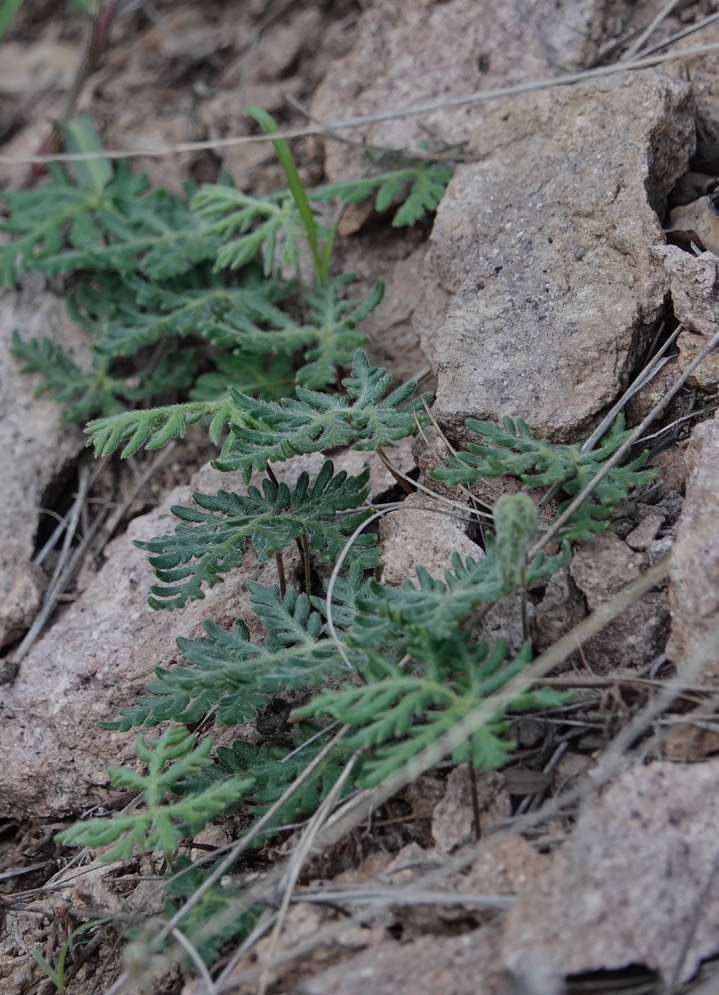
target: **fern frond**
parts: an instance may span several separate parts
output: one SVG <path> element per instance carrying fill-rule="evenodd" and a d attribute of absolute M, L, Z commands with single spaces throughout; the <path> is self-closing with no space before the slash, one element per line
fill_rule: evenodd
<path fill-rule="evenodd" d="M 203 338 L 222 350 L 242 349 L 248 352 L 268 352 L 272 344 L 263 347 L 263 326 L 274 328 L 293 327 L 293 323 L 276 305 L 288 290 L 276 281 L 262 280 L 250 267 L 237 285 L 229 287 L 215 274 L 199 270 L 185 275 L 181 281 L 157 282 L 130 275 L 120 279 L 113 274 L 98 273 L 91 283 L 79 287 L 68 298 L 69 313 L 94 335 L 97 349 L 105 355 L 115 357 L 135 354 L 141 348 L 169 338 L 190 335 Z"/>
<path fill-rule="evenodd" d="M 11 216 L 0 224 L 0 230 L 13 236 L 12 241 L 0 247 L 0 282 L 11 284 L 18 275 L 31 269 L 52 273 L 86 270 L 113 269 L 126 272 L 139 271 L 152 280 L 162 280 L 181 274 L 202 261 L 215 259 L 220 241 L 210 233 L 199 217 L 191 213 L 186 200 L 165 190 L 150 191 L 146 177 L 132 175 L 127 163 L 119 163 L 111 180 L 100 191 L 75 185 L 61 167 L 50 166 L 53 184 L 26 190 L 1 193 Z"/>
<path fill-rule="evenodd" d="M 398 168 L 375 176 L 367 176 L 356 179 L 338 181 L 309 192 L 310 200 L 323 201 L 341 200 L 348 203 L 362 201 L 374 196 L 375 210 L 385 212 L 397 201 L 404 201 L 393 216 L 392 223 L 393 227 L 402 227 L 415 224 L 427 214 L 435 211 L 454 172 L 454 166 L 449 163 L 434 163 L 430 161 L 410 160 Z"/>
<path fill-rule="evenodd" d="M 218 184 L 208 184 L 202 186 L 192 199 L 191 209 L 207 226 L 207 232 L 222 244 L 216 255 L 215 270 L 242 268 L 258 256 L 262 259 L 264 275 L 270 276 L 280 262 L 293 273 L 297 270 L 300 240 L 305 233 L 294 202 L 287 190 L 263 198 L 250 195 L 234 188 Z"/>
<path fill-rule="evenodd" d="M 426 631 L 443 638 L 449 638 L 460 623 L 481 605 L 494 603 L 510 593 L 498 559 L 496 543 L 488 536 L 485 556 L 480 559 L 462 559 L 456 552 L 452 557 L 452 570 L 445 573 L 444 580 L 432 577 L 421 567 L 416 568 L 417 584 L 408 579 L 398 589 L 370 581 L 366 595 L 360 596 L 359 603 L 363 613 L 357 620 L 357 639 L 385 640 L 396 638 L 399 632 L 416 633 L 420 639 Z M 546 559 L 540 554 L 527 566 L 525 580 L 527 586 L 548 578 L 569 560 L 570 550 L 566 545 L 561 553 Z"/>
<path fill-rule="evenodd" d="M 183 438 L 189 426 L 203 422 L 209 422 L 208 433 L 212 442 L 217 445 L 227 424 L 240 421 L 246 415 L 234 402 L 231 395 L 227 394 L 215 401 L 200 401 L 157 407 L 139 411 L 131 411 L 90 421 L 85 430 L 89 436 L 88 445 L 94 445 L 95 456 L 107 456 L 124 444 L 121 455 L 126 458 L 142 448 L 153 449 L 160 448 L 175 438 Z"/>
<path fill-rule="evenodd" d="M 269 462 L 283 461 L 301 453 L 319 452 L 347 445 L 363 450 L 395 446 L 401 439 L 416 433 L 414 407 L 401 407 L 414 392 L 416 385 L 412 380 L 385 397 L 392 380 L 387 371 L 370 367 L 364 352 L 356 350 L 351 374 L 342 381 L 347 395 L 323 393 L 298 387 L 295 399 L 288 398 L 279 403 L 256 400 L 231 389 L 228 394 L 244 416 L 243 422 L 230 425 L 230 436 L 222 456 L 215 464 L 219 470 L 242 472 L 246 482 L 255 470 L 263 471 Z"/>
<path fill-rule="evenodd" d="M 245 544 L 249 542 L 263 561 L 282 550 L 302 534 L 306 535 L 311 552 L 324 560 L 333 560 L 341 553 L 348 536 L 370 515 L 369 508 L 337 518 L 338 513 L 360 507 L 368 495 L 369 470 L 350 478 L 344 470 L 335 475 L 333 463 L 327 460 L 311 486 L 308 473 L 303 472 L 292 491 L 286 484 L 263 480 L 263 494 L 254 486 L 249 487 L 246 496 L 220 491 L 215 495 L 193 494 L 196 508 L 172 507 L 173 514 L 187 524 L 179 525 L 174 534 L 135 544 L 153 554 L 149 561 L 162 585 L 151 588 L 150 604 L 154 607 L 180 608 L 189 600 L 204 597 L 203 586 L 212 587 L 223 580 L 223 575 L 241 564 Z M 374 541 L 374 536 L 364 536 L 354 545 L 353 554 L 369 567 L 377 563 L 377 554 L 368 548 Z"/>
<path fill-rule="evenodd" d="M 338 367 L 350 363 L 357 349 L 366 338 L 356 327 L 380 304 L 384 291 L 384 284 L 378 280 L 367 299 L 361 302 L 341 298 L 338 291 L 355 281 L 353 276 L 343 276 L 325 285 L 316 285 L 305 298 L 310 309 L 312 325 L 308 329 L 311 335 L 310 346 L 305 350 L 304 363 L 297 372 L 297 382 L 307 388 L 316 388 L 335 383 Z"/>
<path fill-rule="evenodd" d="M 82 421 L 99 414 L 108 417 L 123 410 L 130 403 L 138 403 L 149 397 L 159 397 L 173 390 L 187 388 L 192 381 L 198 358 L 195 350 L 184 350 L 182 354 L 166 353 L 151 371 L 132 377 L 114 375 L 107 359 L 97 353 L 93 355 L 92 370 L 84 373 L 59 346 L 47 338 L 24 340 L 14 330 L 10 352 L 23 362 L 22 371 L 40 373 L 44 380 L 36 392 L 36 396 L 47 393 L 64 406 L 61 418 L 62 423 Z"/>
<path fill-rule="evenodd" d="M 364 684 L 322 691 L 312 702 L 294 711 L 297 718 L 328 716 L 353 727 L 343 743 L 347 748 L 366 752 L 362 767 L 361 784 L 377 784 L 453 728 L 480 703 L 503 686 L 529 663 L 532 653 L 528 644 L 513 661 L 506 662 L 506 646 L 499 641 L 491 653 L 485 643 L 475 644 L 465 632 L 456 629 L 450 637 L 436 639 L 429 629 L 422 639 L 406 645 L 401 637 L 394 646 L 368 652 L 366 665 L 359 667 Z M 505 763 L 513 745 L 503 737 L 509 723 L 503 711 L 475 734 L 455 747 L 454 762 L 469 760 L 482 769 L 494 769 Z M 522 707 L 533 707 L 535 703 L 531 693 L 522 700 Z M 552 701 L 564 700 L 559 694 Z M 413 658 L 407 666 L 407 654 Z"/>
<path fill-rule="evenodd" d="M 147 764 L 147 774 L 140 774 L 130 768 L 108 767 L 109 776 L 116 786 L 142 792 L 144 809 L 125 814 L 119 812 L 110 818 L 94 819 L 80 823 L 60 834 L 59 838 L 67 845 L 98 847 L 116 844 L 100 858 L 107 862 L 119 859 L 129 861 L 134 853 L 152 849 L 170 855 L 183 839 L 195 833 L 239 801 L 252 784 L 248 779 L 230 778 L 214 784 L 202 792 L 186 794 L 178 801 L 169 801 L 167 797 L 181 790 L 183 782 L 209 766 L 212 741 L 207 739 L 195 747 L 195 737 L 181 727 L 172 727 L 156 740 L 147 740 L 141 735 L 136 740 L 136 755 Z"/>
<path fill-rule="evenodd" d="M 169 719 L 184 723 L 196 722 L 216 708 L 216 721 L 222 725 L 238 725 L 253 717 L 276 690 L 315 686 L 344 668 L 334 642 L 326 638 L 324 617 L 313 609 L 307 596 L 291 590 L 282 599 L 277 588 L 250 582 L 248 586 L 254 611 L 266 628 L 269 636 L 262 642 L 253 641 L 246 623 L 238 619 L 229 631 L 209 621 L 205 622 L 206 636 L 197 639 L 179 638 L 178 645 L 186 662 L 168 669 L 155 668 L 156 679 L 146 685 L 146 694 L 137 698 L 132 706 L 123 709 L 116 720 L 103 723 L 103 727 L 125 731 L 134 726 L 152 726 Z M 353 616 L 348 603 L 351 598 L 340 583 L 340 592 L 346 595 L 343 614 L 336 613 L 335 622 L 340 631 L 351 623 Z M 356 563 L 351 571 L 356 586 L 362 568 Z M 353 660 L 360 660 L 363 652 L 348 648 Z"/>
<path fill-rule="evenodd" d="M 431 471 L 431 477 L 452 484 L 471 483 L 481 478 L 489 478 L 507 474 L 518 477 L 526 487 L 533 488 L 561 484 L 564 492 L 571 497 L 579 493 L 597 474 L 602 464 L 623 444 L 630 434 L 620 413 L 599 447 L 589 451 L 582 451 L 580 445 L 563 445 L 536 438 L 521 419 L 504 418 L 501 426 L 491 422 L 468 419 L 466 425 L 486 442 L 482 445 L 469 443 L 467 451 L 446 457 L 447 466 Z M 585 538 L 603 529 L 619 501 L 626 499 L 631 490 L 654 478 L 655 470 L 642 470 L 649 455 L 644 453 L 629 463 L 611 470 L 577 512 L 568 527 L 560 534 L 560 539 Z"/>

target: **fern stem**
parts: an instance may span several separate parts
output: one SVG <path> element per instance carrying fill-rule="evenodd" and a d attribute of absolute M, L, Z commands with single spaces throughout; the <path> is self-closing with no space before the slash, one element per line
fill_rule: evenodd
<path fill-rule="evenodd" d="M 306 532 L 302 532 L 298 541 L 301 548 L 304 568 L 304 580 L 305 592 L 309 598 L 311 593 L 312 581 L 312 570 L 311 559 L 308 536 Z"/>
<path fill-rule="evenodd" d="M 286 582 L 286 578 L 282 553 L 279 552 L 275 554 L 275 560 L 277 569 L 279 586 L 280 596 L 284 601 L 287 591 Z"/>

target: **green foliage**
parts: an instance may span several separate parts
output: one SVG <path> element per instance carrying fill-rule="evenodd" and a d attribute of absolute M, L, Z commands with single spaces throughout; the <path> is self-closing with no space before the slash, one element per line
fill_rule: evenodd
<path fill-rule="evenodd" d="M 238 725 L 255 716 L 277 690 L 316 686 L 329 675 L 341 672 L 344 663 L 338 657 L 334 643 L 328 639 L 322 611 L 325 602 L 319 602 L 315 611 L 307 595 L 289 590 L 282 599 L 276 586 L 268 587 L 251 581 L 248 585 L 253 611 L 269 633 L 264 641 L 253 640 L 246 623 L 239 618 L 228 631 L 209 621 L 205 622 L 206 636 L 198 639 L 178 638 L 178 646 L 186 663 L 169 669 L 155 668 L 156 679 L 148 683 L 145 695 L 140 697 L 114 721 L 102 723 L 104 728 L 126 730 L 139 726 L 153 726 L 170 719 L 187 724 L 198 722 L 213 711 L 219 725 Z M 344 629 L 351 624 L 357 612 L 357 601 L 365 586 L 362 567 L 356 562 L 338 589 L 335 610 L 335 624 Z"/>
<path fill-rule="evenodd" d="M 347 748 L 367 751 L 360 783 L 378 784 L 453 728 L 491 694 L 499 690 L 530 662 L 532 650 L 527 644 L 513 661 L 506 662 L 506 646 L 500 640 L 490 654 L 487 644 L 474 642 L 465 631 L 457 629 L 450 638 L 436 638 L 426 630 L 420 640 L 413 635 L 398 638 L 396 646 L 375 646 L 367 650 L 367 661 L 360 669 L 362 684 L 358 687 L 349 683 L 339 690 L 323 690 L 311 703 L 296 710 L 297 717 L 330 716 L 353 727 L 345 743 Z M 480 769 L 494 770 L 505 763 L 514 744 L 503 737 L 509 723 L 501 710 L 494 719 L 469 738 L 458 744 L 453 755 L 454 762 L 470 761 Z M 560 695 L 543 690 L 524 696 L 522 707 L 545 707 L 558 704 L 565 699 Z"/>
<path fill-rule="evenodd" d="M 341 180 L 314 191 L 310 198 L 317 201 L 329 201 L 338 200 L 348 203 L 358 202 L 374 197 L 374 208 L 380 212 L 388 211 L 398 200 L 403 202 L 392 217 L 392 226 L 403 227 L 416 224 L 428 214 L 435 211 L 454 172 L 454 166 L 450 163 L 437 163 L 426 160 L 416 160 L 402 163 L 398 168 L 380 175 L 368 176 L 351 180 Z"/>
<path fill-rule="evenodd" d="M 220 491 L 214 496 L 197 493 L 192 496 L 196 508 L 172 507 L 173 514 L 185 524 L 177 527 L 175 533 L 135 544 L 151 553 L 150 563 L 163 585 L 151 588 L 150 604 L 154 607 L 179 608 L 189 600 L 204 597 L 203 584 L 212 587 L 223 579 L 222 575 L 241 565 L 245 543 L 249 543 L 257 552 L 261 562 L 278 553 L 303 534 L 306 538 L 310 552 L 321 560 L 332 562 L 340 554 L 348 536 L 369 514 L 369 509 L 338 517 L 338 513 L 358 508 L 367 498 L 369 470 L 356 477 L 349 477 L 343 470 L 335 475 L 333 463 L 327 460 L 311 486 L 308 473 L 303 472 L 292 490 L 285 484 L 264 480 L 262 493 L 254 486 L 248 487 L 246 496 Z M 353 552 L 367 568 L 376 564 L 377 554 L 367 548 L 374 537 L 367 537 Z"/>
<path fill-rule="evenodd" d="M 106 359 L 97 352 L 94 357 L 92 371 L 83 373 L 73 360 L 58 346 L 47 338 L 23 340 L 14 330 L 10 351 L 18 359 L 23 361 L 22 372 L 41 373 L 43 380 L 35 396 L 47 393 L 64 405 L 62 416 L 63 423 L 77 422 L 99 412 L 108 417 L 121 411 L 130 403 L 135 404 L 171 391 L 187 388 L 192 382 L 198 359 L 197 350 L 186 350 L 180 353 L 168 353 L 161 357 L 153 368 L 144 370 L 141 375 L 121 376 L 112 374 Z"/>
<path fill-rule="evenodd" d="M 213 885 L 198 901 L 189 906 L 189 912 L 180 927 L 207 965 L 213 964 L 225 940 L 246 936 L 262 910 L 248 905 L 240 887 L 224 885 Z M 175 865 L 175 873 L 167 881 L 167 912 L 171 917 L 203 886 L 212 869 L 196 868 L 186 855 L 179 855 Z M 140 964 L 144 959 L 141 942 L 137 942 Z"/>
<path fill-rule="evenodd" d="M 624 416 L 620 414 L 598 447 L 583 452 L 580 444 L 562 445 L 536 438 L 524 422 L 505 417 L 500 427 L 491 422 L 467 419 L 467 427 L 486 441 L 481 445 L 470 443 L 465 451 L 446 457 L 447 466 L 432 471 L 433 478 L 452 484 L 470 484 L 479 479 L 510 475 L 518 477 L 527 488 L 535 488 L 559 485 L 569 499 L 560 507 L 560 511 L 594 479 L 603 464 L 624 444 L 631 432 L 625 428 Z M 642 469 L 648 458 L 646 451 L 623 466 L 613 468 L 578 510 L 560 535 L 560 539 L 586 538 L 605 528 L 614 508 L 631 490 L 652 479 L 656 471 Z"/>
<path fill-rule="evenodd" d="M 407 163 L 385 175 L 309 193 L 305 191 L 287 144 L 279 138 L 273 141 L 290 187 L 259 199 L 234 188 L 229 177 L 196 190 L 188 183 L 184 196 L 151 187 L 122 161 L 114 169 L 100 156 L 67 169 L 52 163 L 49 183 L 26 190 L 0 192 L 6 216 L 0 223 L 0 231 L 11 237 L 0 248 L 0 285 L 9 285 L 33 268 L 49 274 L 82 273 L 68 296 L 69 313 L 92 334 L 92 371 L 82 374 L 72 359 L 51 339 L 24 341 L 17 335 L 14 349 L 27 368 L 43 375 L 43 389 L 63 404 L 66 422 L 110 415 L 145 402 L 157 402 L 197 382 L 191 395 L 196 400 L 224 394 L 229 384 L 244 393 L 271 400 L 290 390 L 293 383 L 315 389 L 332 386 L 365 338 L 358 326 L 382 299 L 379 282 L 364 302 L 344 298 L 351 275 L 329 278 L 335 228 L 321 225 L 310 205 L 311 199 L 357 199 L 377 192 L 378 203 L 385 206 L 405 190 L 409 194 L 398 223 L 412 223 L 434 207 L 451 174 L 451 167 Z M 92 120 L 84 116 L 62 126 L 69 150 L 102 151 Z M 192 423 L 193 410 L 160 427 L 155 419 L 145 439 L 160 444 Z M 317 286 L 298 289 L 301 242 L 309 244 Z M 254 116 L 269 133 L 276 129 L 269 115 L 255 108 Z M 150 363 L 140 350 L 161 345 L 163 352 Z M 189 336 L 201 350 L 178 343 Z M 268 371 L 282 369 L 279 379 Z"/>
<path fill-rule="evenodd" d="M 68 953 L 76 947 L 78 939 L 85 934 L 110 920 L 104 919 L 95 919 L 82 924 L 72 931 L 68 937 L 61 945 L 55 966 L 51 965 L 42 954 L 39 944 L 37 944 L 31 949 L 30 954 L 54 985 L 59 995 L 65 995 L 65 966 Z"/>
<path fill-rule="evenodd" d="M 496 547 L 499 572 L 505 593 L 515 592 L 525 587 L 528 551 L 536 532 L 538 521 L 538 510 L 529 496 L 523 493 L 501 496 L 496 502 L 493 509 L 493 516 L 496 533 Z"/>
<path fill-rule="evenodd" d="M 236 406 L 242 410 L 243 418 L 230 424 L 230 434 L 217 467 L 224 471 L 240 471 L 248 481 L 252 472 L 265 470 L 269 462 L 283 461 L 299 454 L 327 451 L 344 445 L 365 451 L 392 446 L 416 431 L 416 418 L 421 417 L 418 405 L 404 406 L 416 389 L 415 381 L 410 381 L 388 394 L 392 378 L 386 371 L 371 367 L 364 353 L 360 349 L 355 354 L 351 374 L 342 381 L 346 394 L 322 393 L 298 387 L 295 399 L 287 398 L 278 403 L 255 400 L 230 388 L 229 393 Z"/>
<path fill-rule="evenodd" d="M 184 795 L 177 801 L 167 801 L 168 797 L 181 791 L 183 782 L 208 766 L 213 743 L 210 738 L 195 747 L 195 737 L 182 727 L 171 727 L 156 741 L 147 740 L 142 735 L 136 738 L 136 753 L 147 766 L 147 774 L 140 774 L 130 768 L 107 767 L 113 785 L 142 793 L 143 810 L 116 814 L 109 818 L 99 818 L 80 823 L 60 834 L 58 838 L 67 845 L 86 846 L 94 848 L 116 844 L 102 855 L 103 860 L 108 862 L 118 859 L 129 861 L 134 853 L 154 849 L 169 856 L 181 840 L 199 831 L 209 822 L 236 804 L 246 791 L 250 783 L 239 778 L 229 778 L 197 793 Z"/>
<path fill-rule="evenodd" d="M 355 353 L 351 374 L 342 381 L 346 394 L 323 393 L 297 386 L 294 397 L 275 402 L 254 398 L 230 387 L 225 397 L 213 402 L 197 402 L 133 412 L 92 421 L 86 428 L 97 455 L 108 455 L 124 444 L 122 455 L 126 457 L 143 447 L 159 448 L 175 437 L 184 435 L 188 425 L 208 420 L 210 437 L 216 444 L 229 423 L 229 434 L 217 465 L 222 471 L 240 470 L 247 482 L 253 472 L 266 470 L 268 462 L 284 461 L 296 455 L 324 451 L 347 445 L 366 450 L 395 445 L 416 430 L 415 417 L 421 417 L 419 405 L 405 406 L 417 386 L 411 381 L 387 395 L 392 379 L 387 372 L 370 366 L 364 353 L 360 349 Z"/>
<path fill-rule="evenodd" d="M 192 507 L 174 507 L 175 532 L 141 542 L 159 582 L 149 591 L 152 607 L 181 608 L 242 566 L 247 548 L 278 561 L 278 586 L 248 582 L 253 619 L 238 618 L 228 630 L 206 620 L 203 637 L 178 639 L 178 663 L 156 669 L 143 694 L 104 727 L 119 730 L 171 724 L 157 739 L 137 738 L 136 751 L 148 772 L 110 767 L 113 784 L 141 793 L 141 808 L 77 825 L 60 836 L 68 844 L 108 848 L 107 861 L 153 848 L 171 858 L 178 844 L 243 800 L 247 811 L 268 821 L 247 828 L 248 840 L 259 846 L 282 825 L 305 817 L 330 793 L 352 755 L 345 792 L 380 783 L 423 756 L 425 767 L 451 752 L 453 761 L 496 770 L 510 757 L 509 723 L 513 712 L 558 705 L 564 697 L 539 687 L 511 695 L 506 686 L 532 662 L 527 616 L 523 615 L 526 642 L 518 653 L 476 639 L 472 632 L 491 605 L 518 593 L 524 610 L 528 589 L 545 582 L 570 559 L 572 538 L 591 536 L 605 526 L 614 505 L 651 476 L 643 455 L 609 472 L 559 536 L 559 552 L 548 557 L 530 551 L 546 524 L 526 492 L 498 498 L 493 524 L 475 558 L 455 556 L 441 578 L 421 568 L 398 588 L 383 584 L 370 572 L 380 564 L 375 536 L 361 531 L 372 517 L 368 470 L 350 477 L 327 459 L 315 477 L 304 471 L 293 485 L 278 481 L 270 464 L 348 446 L 365 452 L 394 446 L 414 434 L 425 415 L 412 382 L 394 389 L 388 372 L 371 366 L 362 348 L 362 323 L 382 299 L 380 282 L 364 301 L 349 298 L 352 276 L 329 274 L 337 225 L 325 223 L 320 204 L 373 199 L 377 212 L 393 211 L 393 225 L 414 224 L 436 208 L 452 172 L 452 165 L 402 160 L 388 172 L 305 191 L 293 155 L 268 114 L 254 109 L 256 121 L 271 137 L 290 189 L 260 197 L 235 189 L 229 179 L 178 195 L 151 190 L 122 163 L 113 171 L 103 159 L 70 173 L 53 166 L 49 186 L 1 195 L 8 214 L 0 229 L 12 237 L 0 250 L 0 279 L 7 283 L 33 267 L 49 273 L 77 273 L 67 306 L 93 339 L 93 367 L 86 374 L 54 342 L 14 339 L 14 353 L 66 407 L 67 419 L 100 414 L 86 428 L 98 456 L 159 448 L 201 422 L 219 451 L 216 468 L 241 474 L 245 489 L 194 494 Z M 528 489 L 552 487 L 568 501 L 585 487 L 628 437 L 621 418 L 593 452 L 536 439 L 523 422 L 505 419 L 502 425 L 469 420 L 468 427 L 480 438 L 433 475 L 454 485 L 511 474 Z M 258 913 L 237 888 L 214 885 L 189 904 L 182 928 L 208 963 L 229 937 L 247 934 Z M 302 692 L 302 700 L 278 738 L 217 748 L 187 731 L 254 722 L 259 734 L 278 692 Z M 173 912 L 210 874 L 181 857 L 168 888 Z M 282 554 L 296 544 L 303 554 L 303 584 L 285 575 Z M 67 128 L 67 140 L 85 148 L 98 146 L 91 124 L 81 121 Z M 308 247 L 313 285 L 304 285 L 298 270 Z M 187 402 L 164 405 L 155 403 L 173 390 L 186 391 Z M 463 731 L 483 708 L 489 719 L 478 729 Z M 121 410 L 138 402 L 154 404 L 144 410 Z M 249 485 L 254 473 L 266 473 L 261 483 Z"/>

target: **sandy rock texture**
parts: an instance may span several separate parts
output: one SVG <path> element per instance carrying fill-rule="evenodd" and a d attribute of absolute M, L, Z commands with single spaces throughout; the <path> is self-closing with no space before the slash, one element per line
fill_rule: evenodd
<path fill-rule="evenodd" d="M 692 673 L 691 681 L 715 689 L 719 680 L 719 634 L 718 630 L 719 608 L 719 418 L 715 417 L 695 427 L 685 454 L 688 471 L 685 499 L 677 530 L 670 573 L 670 603 L 672 615 L 671 633 L 667 653 L 679 670 L 698 665 L 702 667 L 700 674 Z"/>
<path fill-rule="evenodd" d="M 623 388 L 667 302 L 668 278 L 649 248 L 663 240 L 659 217 L 673 183 L 684 170 L 695 143 L 692 101 L 688 87 L 653 71 L 570 88 L 520 96 L 485 115 L 469 143 L 477 162 L 459 167 L 439 209 L 433 230 L 426 277 L 429 289 L 422 341 L 439 377 L 435 413 L 457 431 L 467 417 L 522 416 L 537 432 L 562 440 L 576 437 Z"/>
<path fill-rule="evenodd" d="M 635 766 L 621 774 L 597 801 L 587 806 L 569 840 L 557 850 L 547 871 L 537 879 L 534 889 L 522 893 L 508 914 L 504 930 L 503 957 L 508 967 L 519 963 L 569 974 L 641 964 L 657 971 L 666 980 L 685 981 L 693 975 L 702 959 L 716 953 L 719 906 L 716 889 L 705 890 L 716 858 L 715 827 L 718 813 L 719 763 L 715 760 L 689 767 L 665 762 Z M 694 924 L 695 911 L 700 905 L 702 912 Z"/>
<path fill-rule="evenodd" d="M 42 571 L 33 569 L 31 562 L 40 516 L 39 509 L 45 490 L 85 445 L 80 428 L 60 425 L 58 405 L 50 399 L 33 397 L 41 378 L 20 373 L 21 365 L 9 352 L 13 330 L 17 329 L 23 339 L 47 336 L 74 356 L 86 349 L 86 338 L 81 328 L 68 319 L 64 301 L 46 289 L 44 279 L 34 276 L 26 280 L 22 291 L 6 291 L 0 299 L 0 441 L 5 469 L 0 475 L 0 501 L 3 511 L 0 521 L 0 646 L 20 636 L 30 623 L 40 603 L 44 585 Z"/>
<path fill-rule="evenodd" d="M 332 66 L 315 93 L 311 108 L 313 115 L 326 122 L 462 96 L 477 91 L 555 75 L 587 63 L 596 53 L 607 15 L 606 4 L 598 0 L 543 0 L 530 4 L 496 4 L 489 0 L 379 0 L 367 5 L 356 29 L 356 42 L 349 54 Z M 410 117 L 375 123 L 365 134 L 368 144 L 404 148 L 427 140 L 454 145 L 464 142 L 476 123 L 475 111 L 467 107 L 440 110 L 420 119 Z M 326 173 L 332 179 L 358 174 L 366 163 L 358 150 L 332 142 L 326 149 Z"/>

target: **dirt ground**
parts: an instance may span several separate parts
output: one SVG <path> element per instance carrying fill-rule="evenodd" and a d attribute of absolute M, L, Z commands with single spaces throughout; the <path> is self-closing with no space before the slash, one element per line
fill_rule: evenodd
<path fill-rule="evenodd" d="M 81 923 L 103 919 L 66 958 L 66 990 L 74 995 L 101 995 L 126 977 L 125 992 L 150 991 L 192 995 L 215 991 L 246 993 L 494 993 L 508 995 L 719 993 L 719 918 L 715 806 L 719 806 L 715 685 L 700 674 L 669 686 L 678 671 L 666 649 L 671 621 L 665 577 L 660 578 L 634 613 L 606 637 L 595 635 L 554 678 L 557 687 L 573 688 L 570 706 L 514 721 L 517 750 L 506 770 L 473 778 L 465 767 L 445 763 L 388 799 L 305 865 L 277 947 L 259 930 L 220 989 L 183 962 L 124 963 L 124 936 L 141 919 L 165 914 L 156 886 L 162 867 L 151 855 L 107 869 L 86 854 L 81 868 L 54 835 L 93 809 L 51 815 L 11 814 L 0 822 L 0 992 L 47 993 L 57 988 L 29 954 L 34 946 L 55 965 L 68 937 Z M 53 151 L 52 121 L 91 112 L 106 149 L 125 151 L 154 184 L 181 191 L 185 182 L 214 182 L 227 168 L 245 190 L 266 191 L 280 186 L 283 176 L 267 144 L 222 144 L 256 131 L 242 108 L 254 104 L 269 111 L 284 129 L 303 129 L 312 121 L 311 105 L 332 67 L 369 41 L 362 33 L 371 0 L 170 3 L 165 0 L 104 2 L 107 30 L 96 52 L 89 43 L 88 23 L 74 3 L 25 0 L 0 46 L 0 188 L 18 189 L 44 180 L 32 157 Z M 709 381 L 683 397 L 670 438 L 656 453 L 662 481 L 660 495 L 619 508 L 607 539 L 546 594 L 554 607 L 538 614 L 540 652 L 659 560 L 659 542 L 672 546 L 689 472 L 714 465 L 716 439 L 707 434 L 687 445 L 694 426 L 713 417 L 716 392 Z M 376 329 L 367 348 L 400 379 L 419 371 L 431 389 L 438 364 L 420 345 L 421 319 L 412 319 L 405 292 L 428 247 L 429 224 L 403 233 L 351 209 L 337 255 L 355 268 L 364 287 L 389 268 L 402 281 L 383 314 L 394 333 Z M 111 461 L 90 486 L 90 507 L 113 502 L 121 510 L 85 557 L 44 631 L 47 640 L 70 604 L 91 588 L 108 555 L 105 547 L 192 478 L 214 453 L 200 432 L 192 433 L 156 468 L 151 453 L 129 466 Z M 593 39 L 594 60 L 557 33 L 550 61 L 560 74 L 571 60 L 582 68 L 630 57 L 636 39 L 663 40 L 716 14 L 712 3 L 604 3 L 555 4 L 557 20 L 572 38 L 580 33 L 570 15 L 588 19 L 602 6 L 603 37 Z M 293 142 L 303 181 L 310 186 L 337 175 L 358 151 L 316 134 Z M 77 433 L 36 504 L 66 515 L 81 466 L 94 466 Z M 246 875 L 275 872 L 299 838 L 287 833 L 255 854 Z M 191 858 L 229 842 L 242 823 L 240 817 L 195 839 Z M 693 515 L 719 535 L 719 513 L 711 498 L 719 470 L 701 481 L 704 504 Z M 478 66 L 502 61 L 487 31 Z M 31 625 L 32 608 L 3 651 L 10 656 Z M 477 16 L 503 20 L 504 6 L 476 2 Z M 629 417 L 637 425 L 655 399 L 641 395 Z M 346 98 L 360 89 L 348 62 Z M 52 529 L 44 523 L 33 539 L 37 551 Z M 673 649 L 687 644 L 674 620 Z M 61 292 L 63 282 L 52 277 L 43 291 Z M 479 841 L 472 834 L 476 806 L 481 813 Z M 419 10 L 457 6 L 421 0 Z M 631 656 L 638 631 L 647 644 Z M 379 52 L 385 42 L 380 30 L 371 40 Z M 699 241 L 695 223 L 682 226 Z M 366 63 L 368 82 L 377 67 Z"/>

